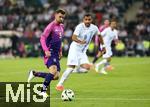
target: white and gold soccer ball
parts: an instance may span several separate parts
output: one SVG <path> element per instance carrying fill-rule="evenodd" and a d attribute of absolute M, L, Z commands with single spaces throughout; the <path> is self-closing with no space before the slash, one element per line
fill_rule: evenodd
<path fill-rule="evenodd" d="M 66 89 L 62 92 L 61 97 L 61 99 L 64 101 L 72 101 L 75 97 L 75 96 L 74 92 L 70 89 Z"/>

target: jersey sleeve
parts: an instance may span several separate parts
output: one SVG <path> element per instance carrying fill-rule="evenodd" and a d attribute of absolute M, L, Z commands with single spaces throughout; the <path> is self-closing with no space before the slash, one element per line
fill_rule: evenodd
<path fill-rule="evenodd" d="M 79 36 L 79 35 L 81 31 L 81 24 L 77 25 L 73 33 L 75 35 Z"/>
<path fill-rule="evenodd" d="M 46 51 L 48 51 L 49 50 L 46 44 L 46 40 L 51 32 L 52 30 L 52 24 L 49 24 L 44 30 L 44 31 L 41 36 L 40 38 L 40 42 L 43 50 Z"/>

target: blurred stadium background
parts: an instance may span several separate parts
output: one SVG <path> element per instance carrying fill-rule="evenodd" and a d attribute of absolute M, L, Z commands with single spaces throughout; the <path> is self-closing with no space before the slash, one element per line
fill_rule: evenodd
<path fill-rule="evenodd" d="M 40 36 L 45 27 L 53 18 L 54 11 L 58 8 L 63 8 L 67 10 L 68 14 L 65 21 L 65 33 L 63 41 L 63 54 L 64 56 L 61 61 L 61 67 L 64 72 L 66 65 L 67 54 L 71 41 L 71 36 L 75 27 L 81 20 L 85 12 L 91 12 L 95 16 L 94 23 L 98 26 L 102 24 L 104 19 L 108 19 L 114 17 L 118 19 L 119 39 L 122 41 L 117 47 L 113 44 L 112 44 L 114 56 L 112 61 L 112 65 L 116 68 L 113 72 L 109 72 L 107 76 L 98 74 L 92 70 L 88 73 L 80 75 L 78 74 L 72 74 L 69 79 L 65 84 L 65 87 L 71 89 L 75 92 L 75 101 L 69 102 L 63 102 L 60 98 L 61 92 L 56 92 L 55 87 L 58 81 L 52 82 L 51 87 L 51 106 L 54 107 L 150 107 L 150 78 L 149 68 L 150 62 L 149 58 L 150 54 L 150 0 L 0 0 L 0 82 L 25 82 L 27 79 L 28 69 L 35 69 L 44 71 L 48 71 L 47 70 L 43 63 L 41 56 L 42 56 L 42 52 L 41 47 L 39 41 Z M 94 43 L 94 37 L 87 52 L 90 57 L 90 61 L 94 55 L 96 51 L 96 46 Z M 34 79 L 33 82 L 38 82 L 44 81 L 41 79 Z"/>
<path fill-rule="evenodd" d="M 112 45 L 113 47 L 113 51 L 115 56 L 136 56 L 140 57 L 145 56 L 150 56 L 150 1 L 148 0 L 58 0 L 0 0 L 0 58 L 25 57 L 37 57 L 41 56 L 41 50 L 39 40 L 41 34 L 45 26 L 53 19 L 53 15 L 54 11 L 58 8 L 62 8 L 67 9 L 68 15 L 65 21 L 65 33 L 63 41 L 63 53 L 65 57 L 67 54 L 71 40 L 71 36 L 75 27 L 81 20 L 85 12 L 91 12 L 95 16 L 94 23 L 98 26 L 102 24 L 104 19 L 108 19 L 114 17 L 118 19 L 119 38 L 122 42 L 117 46 Z M 94 38 L 93 41 L 90 45 L 88 52 L 88 55 L 92 56 L 95 54 L 96 50 L 94 42 Z"/>

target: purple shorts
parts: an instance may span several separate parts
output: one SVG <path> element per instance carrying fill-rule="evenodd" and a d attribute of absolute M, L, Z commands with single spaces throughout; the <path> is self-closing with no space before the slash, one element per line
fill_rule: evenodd
<path fill-rule="evenodd" d="M 59 57 L 57 56 L 52 55 L 51 57 L 47 58 L 46 62 L 45 63 L 45 64 L 47 67 L 48 68 L 53 65 L 56 65 L 57 67 L 57 71 L 60 71 L 61 70 L 60 67 Z"/>

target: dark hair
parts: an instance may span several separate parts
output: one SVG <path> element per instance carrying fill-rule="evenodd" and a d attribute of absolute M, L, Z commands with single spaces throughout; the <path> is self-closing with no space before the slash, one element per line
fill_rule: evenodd
<path fill-rule="evenodd" d="M 84 14 L 83 18 L 86 17 L 87 17 L 91 16 L 93 19 L 93 15 L 91 13 L 87 13 L 85 14 Z"/>
<path fill-rule="evenodd" d="M 60 13 L 64 15 L 66 14 L 66 11 L 62 9 L 58 9 L 54 12 L 56 13 Z"/>

